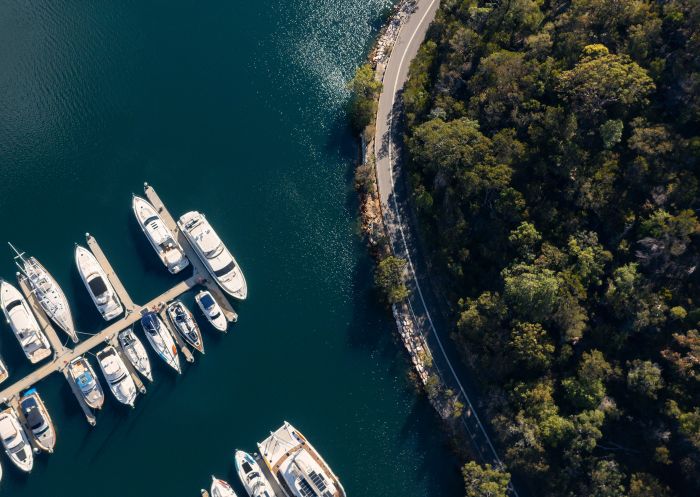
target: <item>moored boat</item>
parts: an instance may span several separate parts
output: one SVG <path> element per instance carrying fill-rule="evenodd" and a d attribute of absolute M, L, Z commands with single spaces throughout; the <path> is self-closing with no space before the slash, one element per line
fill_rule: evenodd
<path fill-rule="evenodd" d="M 24 393 L 20 400 L 20 408 L 29 430 L 29 434 L 33 437 L 34 441 L 39 448 L 51 454 L 54 450 L 56 442 L 56 433 L 55 428 L 47 409 L 35 388 L 32 388 Z"/>
<path fill-rule="evenodd" d="M 27 258 L 10 244 L 16 255 L 16 263 L 21 272 L 18 276 L 19 279 L 26 278 L 41 307 L 54 322 L 58 326 L 77 344 L 78 339 L 71 311 L 66 296 L 56 281 L 38 260 L 34 257 Z"/>
<path fill-rule="evenodd" d="M 145 348 L 131 327 L 119 333 L 118 338 L 119 343 L 125 355 L 129 361 L 139 373 L 147 379 L 152 382 L 153 380 L 151 364 Z"/>
<path fill-rule="evenodd" d="M 132 198 L 132 208 L 139 225 L 166 268 L 174 275 L 179 272 L 189 265 L 189 261 L 180 245 L 177 241 L 175 236 L 167 226 L 162 218 L 153 206 L 147 200 L 135 195 Z"/>
<path fill-rule="evenodd" d="M 33 467 L 33 452 L 26 433 L 22 427 L 16 414 L 12 408 L 8 408 L 0 413 L 0 437 L 6 453 L 12 462 L 21 470 L 25 472 L 30 472 Z"/>
<path fill-rule="evenodd" d="M 227 330 L 228 323 L 221 308 L 208 290 L 202 290 L 195 296 L 195 300 L 204 315 L 212 326 L 216 329 L 223 332 Z"/>
<path fill-rule="evenodd" d="M 136 387 L 128 369 L 116 350 L 113 346 L 109 345 L 96 353 L 100 368 L 112 392 L 117 400 L 122 403 L 133 407 L 137 393 Z"/>
<path fill-rule="evenodd" d="M 79 389 L 83 398 L 89 407 L 96 409 L 101 409 L 104 402 L 104 393 L 92 367 L 84 356 L 78 356 L 67 365 L 69 377 Z"/>
<path fill-rule="evenodd" d="M 48 339 L 41 329 L 24 296 L 12 284 L 0 279 L 0 304 L 6 319 L 22 348 L 25 355 L 30 362 L 34 364 L 50 356 L 52 352 Z"/>
<path fill-rule="evenodd" d="M 258 445 L 261 456 L 279 485 L 288 497 L 305 497 L 312 496 L 335 497 L 347 497 L 339 480 L 322 457 L 301 433 L 289 423 L 285 421 L 283 425 L 266 439 Z"/>
<path fill-rule="evenodd" d="M 9 376 L 9 372 L 6 365 L 2 359 L 2 357 L 0 357 L 0 383 L 4 382 Z"/>
<path fill-rule="evenodd" d="M 222 289 L 235 298 L 242 300 L 247 298 L 247 284 L 241 269 L 236 260 L 209 223 L 204 214 L 194 211 L 186 213 L 179 218 L 178 225 L 211 275 L 215 279 Z"/>
<path fill-rule="evenodd" d="M 177 300 L 168 305 L 167 310 L 168 317 L 178 332 L 185 340 L 189 344 L 201 353 L 204 353 L 203 340 L 200 330 L 192 314 L 181 301 Z"/>
<path fill-rule="evenodd" d="M 272 489 L 270 484 L 262 472 L 260 467 L 250 454 L 240 450 L 237 450 L 234 455 L 235 466 L 239 477 L 249 497 L 275 497 L 275 493 Z"/>
<path fill-rule="evenodd" d="M 123 307 L 116 293 L 105 272 L 93 254 L 88 249 L 76 244 L 75 251 L 75 262 L 82 280 L 96 307 L 104 319 L 108 321 L 115 318 L 123 312 Z"/>
<path fill-rule="evenodd" d="M 212 476 L 212 483 L 210 489 L 210 493 L 211 497 L 237 497 L 231 486 L 225 481 Z"/>
<path fill-rule="evenodd" d="M 141 323 L 144 331 L 149 342 L 158 355 L 171 367 L 181 374 L 181 369 L 178 352 L 170 332 L 166 328 L 163 322 L 157 314 L 152 312 L 144 315 L 141 319 Z"/>

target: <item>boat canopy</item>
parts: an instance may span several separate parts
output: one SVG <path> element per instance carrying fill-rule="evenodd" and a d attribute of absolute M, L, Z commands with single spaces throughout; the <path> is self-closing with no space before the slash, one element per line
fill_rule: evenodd
<path fill-rule="evenodd" d="M 96 296 L 100 296 L 108 291 L 108 289 L 104 281 L 101 276 L 97 276 L 92 279 L 88 281 L 88 284 L 92 293 Z"/>

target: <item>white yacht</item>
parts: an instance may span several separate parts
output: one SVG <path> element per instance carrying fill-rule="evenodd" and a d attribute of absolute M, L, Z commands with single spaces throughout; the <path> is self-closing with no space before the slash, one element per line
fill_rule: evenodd
<path fill-rule="evenodd" d="M 210 489 L 210 497 L 237 497 L 235 493 L 229 484 L 225 481 L 212 476 L 212 483 Z"/>
<path fill-rule="evenodd" d="M 178 222 L 179 226 L 208 270 L 225 292 L 238 299 L 243 300 L 247 297 L 247 285 L 242 270 L 203 214 L 196 211 L 191 211 L 181 216 Z"/>
<path fill-rule="evenodd" d="M 0 280 L 0 305 L 7 321 L 20 344 L 28 360 L 34 364 L 50 356 L 52 352 L 48 339 L 41 329 L 25 298 L 14 286 L 4 280 Z"/>
<path fill-rule="evenodd" d="M 94 409 L 101 409 L 104 402 L 104 393 L 91 365 L 83 356 L 78 356 L 67 365 L 69 377 L 79 389 L 84 399 L 88 406 Z"/>
<path fill-rule="evenodd" d="M 219 304 L 215 300 L 209 291 L 205 290 L 201 290 L 195 297 L 195 301 L 204 315 L 212 326 L 216 329 L 223 332 L 227 330 L 228 323 Z"/>
<path fill-rule="evenodd" d="M 17 255 L 15 256 L 16 263 L 22 274 L 17 278 L 26 278 L 32 290 L 44 311 L 62 330 L 70 336 L 74 343 L 78 343 L 78 339 L 71 311 L 65 295 L 59 285 L 46 269 L 42 266 L 36 258 L 32 257 L 27 258 L 10 244 L 10 245 Z"/>
<path fill-rule="evenodd" d="M 200 330 L 192 314 L 181 301 L 176 300 L 167 306 L 167 314 L 173 325 L 184 339 L 188 343 L 202 354 L 204 353 L 203 340 Z"/>
<path fill-rule="evenodd" d="M 148 340 L 156 352 L 165 362 L 179 373 L 181 373 L 179 357 L 176 346 L 170 333 L 161 319 L 155 313 L 151 312 L 144 315 L 141 319 L 142 326 Z"/>
<path fill-rule="evenodd" d="M 116 293 L 105 272 L 93 254 L 88 249 L 76 244 L 75 251 L 75 261 L 82 280 L 86 288 L 98 310 L 104 319 L 108 321 L 115 318 L 123 312 L 123 307 Z"/>
<path fill-rule="evenodd" d="M 44 451 L 51 453 L 54 451 L 56 440 L 56 432 L 48 411 L 38 393 L 33 387 L 22 395 L 20 402 L 20 408 L 24 418 L 37 446 Z"/>
<path fill-rule="evenodd" d="M 126 357 L 138 372 L 152 383 L 153 379 L 150 361 L 144 346 L 130 327 L 119 333 L 118 338 L 119 343 Z"/>
<path fill-rule="evenodd" d="M 13 463 L 21 470 L 25 472 L 30 472 L 33 467 L 33 452 L 26 433 L 20 424 L 16 414 L 12 408 L 8 408 L 0 413 L 0 437 L 6 453 Z"/>
<path fill-rule="evenodd" d="M 134 213 L 139 225 L 163 263 L 172 274 L 176 274 L 189 265 L 189 261 L 175 236 L 166 225 L 162 218 L 153 206 L 146 200 L 138 196 L 134 195 L 132 199 L 132 206 Z"/>
<path fill-rule="evenodd" d="M 237 450 L 234 456 L 235 464 L 238 475 L 249 496 L 250 497 L 277 497 L 272 489 L 270 484 L 262 472 L 258 464 L 251 455 L 241 450 Z"/>
<path fill-rule="evenodd" d="M 1 357 L 0 358 L 0 383 L 4 382 L 9 376 L 9 372 L 6 365 L 5 364 Z"/>
<path fill-rule="evenodd" d="M 262 442 L 258 444 L 260 454 L 287 497 L 347 497 L 339 480 L 321 456 L 301 433 L 289 423 L 285 421 L 283 425 Z"/>
<path fill-rule="evenodd" d="M 116 350 L 113 346 L 109 345 L 96 353 L 100 368 L 112 392 L 117 400 L 122 403 L 133 407 L 137 393 L 136 387 L 128 369 Z"/>

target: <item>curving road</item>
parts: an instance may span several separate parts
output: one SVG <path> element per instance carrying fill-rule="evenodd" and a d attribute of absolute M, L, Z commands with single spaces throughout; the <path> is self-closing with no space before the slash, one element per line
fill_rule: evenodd
<path fill-rule="evenodd" d="M 439 0 L 417 0 L 415 10 L 402 25 L 387 64 L 383 79 L 383 87 L 379 101 L 374 142 L 378 188 L 383 215 L 393 252 L 407 260 L 411 295 L 408 302 L 414 323 L 428 341 L 436 365 L 445 384 L 460 394 L 460 398 L 467 406 L 462 421 L 471 439 L 475 455 L 484 463 L 503 466 L 488 434 L 480 420 L 468 393 L 468 375 L 453 349 L 446 350 L 442 342 L 448 340 L 449 328 L 437 311 L 431 315 L 430 309 L 435 309 L 435 298 L 429 288 L 427 269 L 413 241 L 411 218 L 406 202 L 408 197 L 403 182 L 399 181 L 400 163 L 400 95 L 408 76 L 409 67 L 421 44 L 440 4 Z M 517 493 L 511 484 L 511 493 L 517 497 Z"/>

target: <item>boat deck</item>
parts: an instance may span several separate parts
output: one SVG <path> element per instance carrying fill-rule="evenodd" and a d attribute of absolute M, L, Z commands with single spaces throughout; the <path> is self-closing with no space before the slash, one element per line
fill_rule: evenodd
<path fill-rule="evenodd" d="M 10 405 L 15 405 L 20 394 L 53 373 L 58 372 L 67 374 L 66 367 L 71 360 L 99 346 L 116 343 L 118 333 L 132 326 L 140 320 L 142 315 L 149 311 L 162 312 L 166 304 L 199 285 L 205 286 L 212 294 L 224 311 L 229 321 L 234 321 L 236 316 L 235 312 L 216 284 L 211 282 L 208 274 L 184 236 L 177 227 L 172 217 L 151 186 L 146 186 L 145 190 L 149 199 L 156 207 L 161 215 L 175 231 L 192 264 L 193 275 L 142 305 L 134 303 L 95 239 L 90 234 L 86 235 L 90 248 L 107 275 L 125 308 L 125 312 L 122 317 L 88 338 L 79 342 L 72 348 L 66 347 L 26 283 L 20 280 L 20 286 L 37 318 L 42 329 L 47 335 L 54 350 L 54 355 L 51 361 L 42 365 L 27 375 L 0 391 L 0 402 Z M 94 425 L 96 421 L 93 412 L 85 403 L 80 392 L 73 389 L 89 423 Z M 188 362 L 192 362 L 195 358 L 175 331 L 170 330 Z M 128 361 L 125 361 L 131 372 L 136 378 L 138 388 L 145 390 L 143 383 Z M 170 329 L 168 321 L 164 321 Z M 72 388 L 73 383 L 68 381 Z"/>

